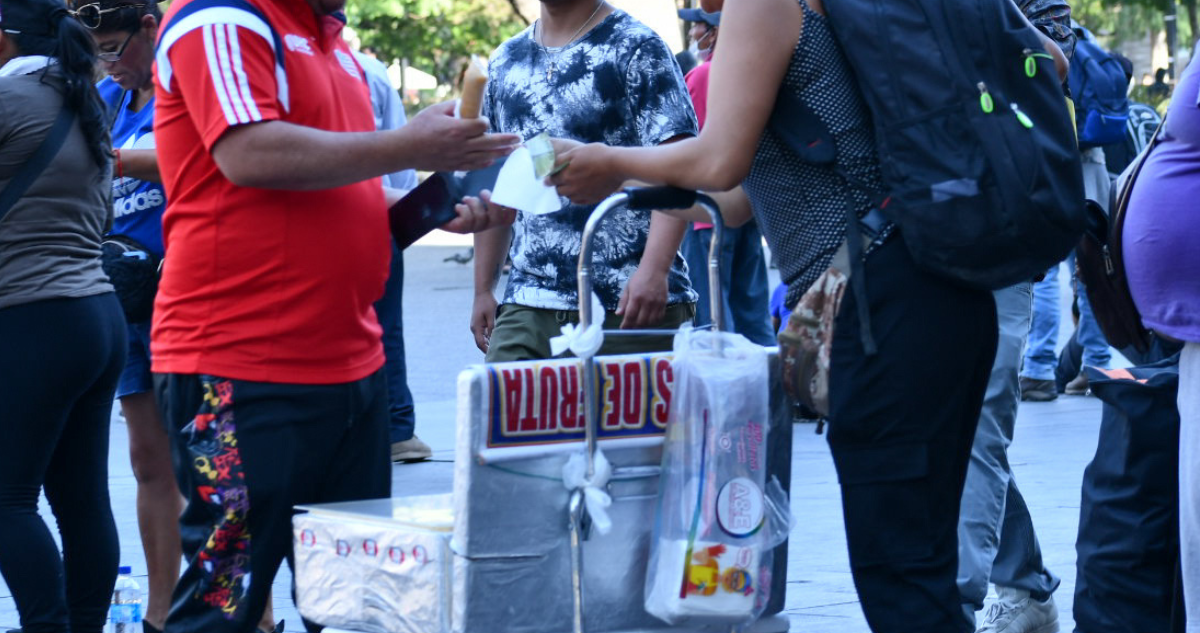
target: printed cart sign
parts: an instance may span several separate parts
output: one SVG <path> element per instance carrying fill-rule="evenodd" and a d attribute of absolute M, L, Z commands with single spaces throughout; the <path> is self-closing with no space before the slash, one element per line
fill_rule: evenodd
<path fill-rule="evenodd" d="M 574 443 L 584 440 L 584 394 L 581 361 L 573 359 L 558 361 L 538 361 L 490 365 L 486 368 L 489 425 L 486 443 L 486 449 L 520 448 Z M 674 377 L 671 366 L 671 354 L 597 359 L 599 415 L 598 440 L 634 440 L 660 442 L 666 426 Z"/>

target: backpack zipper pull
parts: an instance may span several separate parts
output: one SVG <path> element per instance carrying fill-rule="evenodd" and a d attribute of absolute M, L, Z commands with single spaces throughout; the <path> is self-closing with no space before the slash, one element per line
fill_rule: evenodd
<path fill-rule="evenodd" d="M 994 101 L 988 90 L 987 85 L 983 82 L 979 82 L 977 85 L 981 93 L 980 100 L 980 106 L 982 111 L 987 114 L 991 114 L 994 110 Z"/>
<path fill-rule="evenodd" d="M 1033 49 L 1026 48 L 1023 52 L 1025 56 L 1025 72 L 1028 78 L 1035 78 L 1037 71 L 1037 58 L 1043 58 L 1053 60 L 1052 56 L 1044 52 L 1040 52 Z"/>
<path fill-rule="evenodd" d="M 1011 103 L 1010 106 L 1021 125 L 1028 129 L 1034 129 L 1034 122 L 1022 111 L 1020 109 L 1016 103 Z"/>

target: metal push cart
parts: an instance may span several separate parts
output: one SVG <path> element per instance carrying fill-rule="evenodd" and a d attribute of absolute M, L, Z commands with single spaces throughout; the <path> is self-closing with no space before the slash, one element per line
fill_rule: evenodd
<path fill-rule="evenodd" d="M 453 494 L 436 497 L 401 498 L 306 507 L 295 519 L 297 606 L 305 617 L 325 625 L 368 633 L 683 633 L 645 613 L 643 595 L 672 381 L 670 353 L 575 358 L 472 366 L 459 375 L 457 437 Z M 579 266 L 580 327 L 586 328 L 594 317 L 590 303 L 592 240 L 605 217 L 623 207 L 638 210 L 686 208 L 698 203 L 713 217 L 714 233 L 708 270 L 715 327 L 722 328 L 719 251 L 722 223 L 716 205 L 706 196 L 673 188 L 629 189 L 598 205 L 585 226 Z M 614 502 L 608 510 L 614 528 L 605 536 L 590 528 L 583 489 L 568 489 L 563 480 L 563 465 L 582 448 L 589 478 L 595 471 L 596 448 L 602 445 L 612 471 L 606 490 Z M 780 384 L 777 354 L 771 352 L 771 418 L 766 470 L 786 486 L 790 482 L 792 411 Z M 763 618 L 747 630 L 759 633 L 786 632 L 789 621 L 781 615 L 787 578 L 787 545 L 775 549 L 770 603 Z M 636 331 L 608 335 L 647 335 Z M 729 631 L 728 626 L 703 630 Z"/>

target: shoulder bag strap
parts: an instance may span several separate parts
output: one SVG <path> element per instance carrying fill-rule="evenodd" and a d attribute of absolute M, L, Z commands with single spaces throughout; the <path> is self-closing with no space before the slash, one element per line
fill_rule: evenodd
<path fill-rule="evenodd" d="M 75 120 L 75 111 L 65 105 L 60 111 L 51 129 L 36 151 L 0 193 L 0 221 L 4 218 L 8 212 L 41 174 L 60 150 Z"/>

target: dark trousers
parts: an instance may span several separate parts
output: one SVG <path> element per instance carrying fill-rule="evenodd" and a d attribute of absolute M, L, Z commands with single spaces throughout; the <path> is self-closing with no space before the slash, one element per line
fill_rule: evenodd
<path fill-rule="evenodd" d="M 386 358 L 385 371 L 388 393 L 389 441 L 393 443 L 405 441 L 413 437 L 415 430 L 415 413 L 414 402 L 407 380 L 402 314 L 402 300 L 404 277 L 403 253 L 393 242 L 391 266 L 384 294 L 374 305 L 382 331 L 382 340 Z"/>
<path fill-rule="evenodd" d="M 855 583 L 868 624 L 874 632 L 956 633 L 974 631 L 962 612 L 957 585 L 957 522 L 972 443 L 997 345 L 998 325 L 992 293 L 958 286 L 916 268 L 899 234 L 872 254 L 865 263 L 865 279 L 870 309 L 870 327 L 879 352 L 871 357 L 864 354 L 855 297 L 848 288 L 836 324 L 831 369 L 829 441 L 842 489 L 849 556 Z"/>
<path fill-rule="evenodd" d="M 280 562 L 292 563 L 292 516 L 296 505 L 390 497 L 391 471 L 387 432 L 385 380 L 381 371 L 359 381 L 332 385 L 304 385 L 261 383 L 191 375 L 156 375 L 156 386 L 166 417 L 180 486 L 188 500 L 180 525 L 186 568 L 175 590 L 166 629 L 173 632 L 251 633 L 259 622 Z"/>
<path fill-rule="evenodd" d="M 118 540 L 108 490 L 109 426 L 115 390 L 124 362 L 127 343 L 124 318 L 113 293 L 84 298 L 49 300 L 0 309 L 0 439 L 0 570 L 15 599 L 22 630 L 28 633 L 62 632 L 99 633 L 104 625 L 119 562 Z M 43 488 L 58 525 L 63 548 L 62 555 L 37 509 L 39 491 Z"/>

